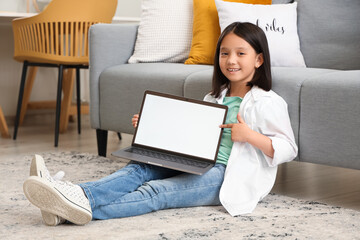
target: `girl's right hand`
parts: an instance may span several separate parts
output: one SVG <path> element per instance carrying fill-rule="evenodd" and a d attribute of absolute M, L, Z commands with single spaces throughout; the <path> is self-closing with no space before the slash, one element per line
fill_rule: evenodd
<path fill-rule="evenodd" d="M 139 114 L 135 114 L 132 119 L 132 124 L 135 129 L 137 126 L 138 121 L 139 117 Z"/>

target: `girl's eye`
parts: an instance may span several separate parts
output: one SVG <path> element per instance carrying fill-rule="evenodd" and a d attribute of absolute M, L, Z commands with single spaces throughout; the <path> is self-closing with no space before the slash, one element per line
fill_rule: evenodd
<path fill-rule="evenodd" d="M 238 55 L 245 55 L 245 53 L 241 52 L 239 52 Z"/>
<path fill-rule="evenodd" d="M 229 54 L 225 52 L 221 52 L 220 54 L 221 56 L 225 56 Z"/>

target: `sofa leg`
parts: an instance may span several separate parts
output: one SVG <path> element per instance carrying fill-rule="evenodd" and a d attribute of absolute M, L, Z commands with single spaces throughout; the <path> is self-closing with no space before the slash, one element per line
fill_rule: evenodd
<path fill-rule="evenodd" d="M 97 142 L 98 150 L 98 155 L 101 156 L 106 157 L 107 145 L 107 141 L 108 131 L 99 129 L 96 129 Z"/>
<path fill-rule="evenodd" d="M 122 140 L 122 136 L 120 132 L 117 132 L 118 139 L 121 141 Z"/>

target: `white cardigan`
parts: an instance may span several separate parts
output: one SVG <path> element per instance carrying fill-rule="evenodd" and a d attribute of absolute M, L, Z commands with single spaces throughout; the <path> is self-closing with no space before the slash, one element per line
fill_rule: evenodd
<path fill-rule="evenodd" d="M 272 144 L 275 151 L 273 158 L 268 157 L 258 149 L 248 143 L 234 142 L 228 162 L 222 186 L 220 192 L 220 201 L 227 211 L 233 216 L 250 213 L 254 210 L 258 202 L 266 196 L 271 190 L 275 182 L 277 170 L 277 165 L 286 162 L 292 161 L 297 155 L 298 148 L 295 142 L 293 131 L 291 126 L 286 102 L 278 95 L 272 91 L 267 92 L 254 85 L 241 102 L 239 111 L 242 118 L 251 129 L 267 136 L 272 140 Z M 205 96 L 204 101 L 220 103 L 221 105 L 228 89 L 225 89 L 217 100 L 209 94 Z"/>

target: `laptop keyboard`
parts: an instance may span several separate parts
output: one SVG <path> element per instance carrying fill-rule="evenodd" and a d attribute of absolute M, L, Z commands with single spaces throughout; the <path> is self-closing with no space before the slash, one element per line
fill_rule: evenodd
<path fill-rule="evenodd" d="M 124 151 L 135 153 L 141 155 L 150 157 L 169 161 L 178 163 L 197 167 L 204 168 L 208 167 L 211 164 L 204 162 L 197 161 L 195 160 L 191 160 L 187 158 L 173 155 L 159 152 L 151 151 L 151 150 L 136 148 L 137 147 L 132 147 Z"/>

